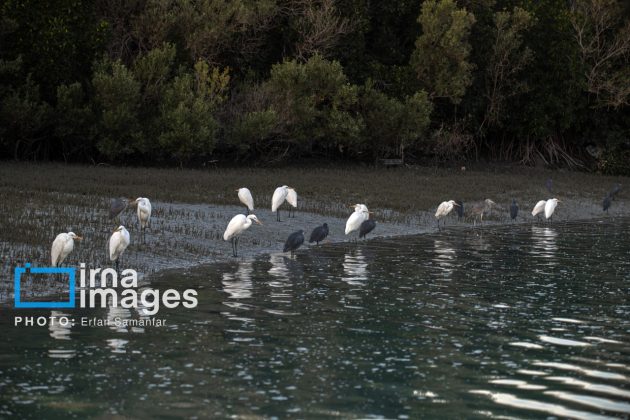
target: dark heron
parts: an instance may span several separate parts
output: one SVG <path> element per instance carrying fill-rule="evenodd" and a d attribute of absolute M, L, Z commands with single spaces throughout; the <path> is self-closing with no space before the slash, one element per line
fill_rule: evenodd
<path fill-rule="evenodd" d="M 289 235 L 283 249 L 283 252 L 287 252 L 290 251 L 293 258 L 294 252 L 303 244 L 305 239 L 303 230 L 299 230 Z"/>
<path fill-rule="evenodd" d="M 109 214 L 109 218 L 112 219 L 118 218 L 122 212 L 126 209 L 128 205 L 130 200 L 126 198 L 116 198 L 111 201 Z"/>
<path fill-rule="evenodd" d="M 519 208 L 516 202 L 515 198 L 514 197 L 510 206 L 510 216 L 512 220 L 515 220 L 518 214 Z"/>
<path fill-rule="evenodd" d="M 545 185 L 550 194 L 551 193 L 552 193 L 553 186 L 553 182 L 551 178 L 548 178 L 546 181 Z"/>
<path fill-rule="evenodd" d="M 606 196 L 603 201 L 603 211 L 608 212 L 612 202 L 612 197 L 610 194 Z"/>
<path fill-rule="evenodd" d="M 457 205 L 455 208 L 456 213 L 458 217 L 459 222 L 460 221 L 463 219 L 464 215 L 464 204 L 462 200 L 455 200 L 455 202 Z"/>
<path fill-rule="evenodd" d="M 376 227 L 376 223 L 373 219 L 369 219 L 362 222 L 362 223 L 359 230 L 359 238 L 364 238 L 369 233 Z"/>
<path fill-rule="evenodd" d="M 609 194 L 609 195 L 613 201 L 615 197 L 621 190 L 621 184 L 617 183 L 615 184 L 614 184 Z"/>
<path fill-rule="evenodd" d="M 310 236 L 309 243 L 317 242 L 316 243 L 317 245 L 327 237 L 329 233 L 329 229 L 327 223 L 325 223 L 321 226 L 319 226 L 315 228 L 312 232 Z"/>
<path fill-rule="evenodd" d="M 483 200 L 485 201 L 473 203 L 471 207 L 470 211 L 473 216 L 474 225 L 476 225 L 476 219 L 479 215 L 481 225 L 483 223 L 483 219 L 484 213 L 488 213 L 492 211 L 492 207 L 497 204 L 492 200 L 488 199 Z"/>

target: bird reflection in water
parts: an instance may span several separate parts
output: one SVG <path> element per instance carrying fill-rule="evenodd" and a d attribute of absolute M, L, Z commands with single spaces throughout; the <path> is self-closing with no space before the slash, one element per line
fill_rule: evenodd
<path fill-rule="evenodd" d="M 223 302 L 223 304 L 231 308 L 246 309 L 250 309 L 251 305 L 240 300 L 249 299 L 253 297 L 253 288 L 252 275 L 253 269 L 251 261 L 245 261 L 238 264 L 238 269 L 234 272 L 223 272 L 222 279 L 223 290 L 228 296 L 228 300 Z"/>
<path fill-rule="evenodd" d="M 356 285 L 363 286 L 365 281 L 367 281 L 367 267 L 368 265 L 365 258 L 360 249 L 357 249 L 353 252 L 349 252 L 344 255 L 343 272 L 342 280 L 351 285 Z"/>
<path fill-rule="evenodd" d="M 533 245 L 531 254 L 550 259 L 550 263 L 556 265 L 556 255 L 558 248 L 556 241 L 558 234 L 554 228 L 548 227 L 544 227 L 532 226 L 532 241 Z"/>
<path fill-rule="evenodd" d="M 64 313 L 60 311 L 55 311 L 51 311 L 50 320 L 48 326 L 50 333 L 50 337 L 51 337 L 57 340 L 71 340 L 70 336 L 72 325 L 71 318 L 70 314 Z M 64 318 L 64 323 L 60 322 L 60 318 Z"/>
<path fill-rule="evenodd" d="M 434 250 L 435 254 L 433 261 L 440 270 L 444 277 L 449 279 L 451 278 L 456 266 L 455 264 L 457 255 L 455 249 L 449 242 L 441 240 L 434 240 Z"/>

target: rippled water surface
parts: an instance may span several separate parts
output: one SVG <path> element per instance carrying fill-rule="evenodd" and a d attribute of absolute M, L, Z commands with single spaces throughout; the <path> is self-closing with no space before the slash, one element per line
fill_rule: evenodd
<path fill-rule="evenodd" d="M 51 325 L 37 328 L 17 328 L 12 325 L 15 312 L 0 308 L 2 339 L 0 343 L 0 417 L 65 417 L 68 411 L 78 417 L 120 415 L 131 417 L 222 417 L 235 414 L 250 417 L 364 417 L 411 418 L 425 417 L 616 418 L 630 416 L 630 220 L 529 226 L 523 225 L 477 230 L 453 230 L 434 235 L 378 240 L 352 245 L 327 245 L 300 251 L 293 260 L 279 254 L 176 273 L 166 273 L 153 280 L 153 288 L 199 289 L 198 308 L 162 310 L 158 317 L 166 319 L 166 327 L 126 328 Z M 112 309 L 66 313 L 104 318 L 139 318 L 136 310 Z M 28 313 L 51 315 L 42 310 Z"/>

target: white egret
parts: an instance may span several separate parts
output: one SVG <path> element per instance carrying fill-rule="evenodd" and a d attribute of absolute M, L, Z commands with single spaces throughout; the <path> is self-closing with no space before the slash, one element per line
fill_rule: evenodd
<path fill-rule="evenodd" d="M 253 222 L 262 225 L 262 224 L 254 214 L 246 216 L 242 214 L 238 214 L 233 217 L 230 221 L 224 233 L 223 237 L 225 241 L 231 240 L 232 244 L 233 256 L 236 257 L 238 256 L 237 251 L 239 236 L 247 229 L 251 226 Z"/>
<path fill-rule="evenodd" d="M 67 233 L 62 233 L 58 234 L 52 244 L 51 255 L 51 262 L 53 267 L 60 266 L 69 254 L 73 251 L 74 247 L 74 241 L 79 241 L 83 238 L 79 236 L 72 232 Z"/>
<path fill-rule="evenodd" d="M 558 203 L 562 201 L 555 198 L 553 198 L 548 200 L 547 199 L 544 210 L 545 216 L 546 219 L 550 219 L 552 216 Z"/>
<path fill-rule="evenodd" d="M 436 211 L 435 216 L 437 220 L 438 228 L 439 230 L 439 221 L 440 219 L 445 217 L 452 211 L 455 206 L 459 206 L 460 205 L 455 202 L 455 200 L 448 200 L 450 201 L 445 201 L 441 203 L 438 207 Z"/>
<path fill-rule="evenodd" d="M 544 211 L 546 203 L 546 200 L 540 200 L 535 206 L 532 211 L 532 216 L 536 216 L 539 218 L 538 214 Z"/>
<path fill-rule="evenodd" d="M 367 207 L 363 204 L 354 204 L 355 211 L 351 214 L 346 223 L 345 232 L 345 236 L 352 232 L 358 230 L 363 222 L 369 219 L 369 212 Z"/>
<path fill-rule="evenodd" d="M 285 185 L 276 188 L 272 197 L 272 204 L 271 208 L 272 212 L 277 213 L 277 221 L 281 221 L 280 218 L 280 213 L 279 208 L 287 198 L 289 187 Z"/>
<path fill-rule="evenodd" d="M 287 191 L 286 201 L 290 204 L 289 213 L 289 217 L 291 217 L 291 211 L 293 208 L 293 217 L 295 217 L 295 210 L 298 206 L 297 201 L 297 192 L 292 188 L 288 188 Z"/>
<path fill-rule="evenodd" d="M 117 272 L 119 268 L 119 263 L 122 255 L 129 245 L 130 243 L 130 235 L 128 231 L 125 227 L 121 225 L 115 230 L 109 240 L 109 256 L 111 261 L 115 261 L 116 268 Z"/>
<path fill-rule="evenodd" d="M 238 197 L 241 203 L 246 206 L 247 212 L 247 214 L 254 210 L 254 204 L 253 197 L 250 190 L 244 187 L 237 190 L 236 190 L 238 193 Z"/>
<path fill-rule="evenodd" d="M 137 207 L 137 214 L 143 242 L 145 242 L 146 236 L 146 229 L 149 224 L 150 216 L 151 218 L 152 207 L 149 199 L 147 198 L 140 197 L 135 200 L 135 204 Z"/>

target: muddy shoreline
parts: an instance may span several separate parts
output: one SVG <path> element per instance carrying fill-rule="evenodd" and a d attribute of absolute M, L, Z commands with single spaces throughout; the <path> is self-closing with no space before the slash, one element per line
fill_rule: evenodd
<path fill-rule="evenodd" d="M 146 234 L 146 244 L 140 243 L 135 210 L 128 207 L 120 222 L 130 230 L 132 241 L 122 260 L 122 267 L 134 268 L 148 280 L 160 271 L 248 259 L 260 254 L 281 252 L 288 234 L 303 228 L 308 238 L 312 229 L 326 222 L 331 228 L 327 243 L 341 243 L 355 240 L 356 234 L 344 236 L 345 221 L 352 211 L 350 204 L 361 201 L 369 206 L 378 225 L 369 239 L 437 232 L 434 210 L 441 200 L 463 198 L 465 209 L 469 209 L 472 200 L 492 199 L 498 204 L 484 219 L 484 227 L 510 223 L 508 208 L 512 196 L 518 199 L 520 210 L 516 223 L 539 223 L 529 213 L 538 199 L 547 199 L 550 195 L 544 188 L 544 179 L 550 172 L 522 170 L 509 174 L 490 172 L 451 173 L 445 170 L 413 169 L 364 171 L 366 170 L 328 169 L 308 173 L 299 169 L 202 172 L 120 168 L 120 170 L 70 166 L 9 164 L 0 168 L 0 191 L 5 198 L 0 203 L 0 251 L 2 256 L 0 300 L 12 299 L 13 269 L 28 262 L 36 266 L 49 266 L 50 245 L 58 232 L 73 231 L 85 237 L 66 261 L 73 267 L 84 261 L 88 268 L 111 267 L 106 250 L 111 231 L 118 225 L 107 218 L 111 196 L 149 196 L 153 205 L 151 228 Z M 628 179 L 601 177 L 586 174 L 554 172 L 554 186 L 563 194 L 552 222 L 610 218 L 630 215 L 630 204 L 622 189 L 608 213 L 602 213 L 601 200 L 613 182 L 627 183 Z M 256 206 L 255 214 L 265 225 L 254 225 L 241 236 L 238 260 L 232 257 L 230 243 L 223 241 L 222 235 L 231 217 L 244 211 L 244 206 L 237 205 L 236 186 L 251 186 Z M 298 192 L 300 206 L 295 218 L 288 218 L 286 210 L 282 209 L 282 222 L 277 222 L 268 205 L 277 179 L 290 180 Z M 473 228 L 473 218 L 469 216 L 459 221 L 454 213 L 447 218 L 443 236 L 452 228 Z M 28 288 L 34 297 L 59 292 L 49 284 L 33 282 Z M 305 244 L 300 252 L 306 252 L 310 244 Z"/>

